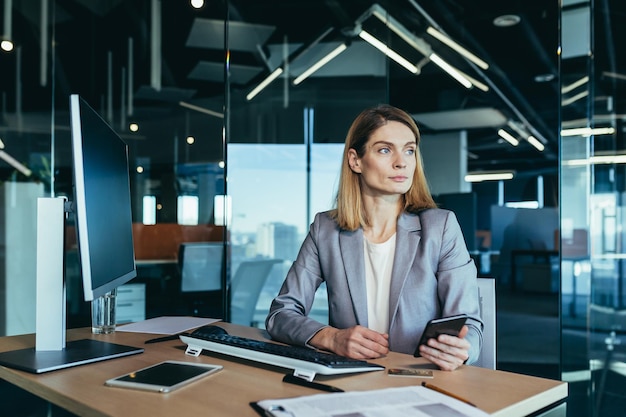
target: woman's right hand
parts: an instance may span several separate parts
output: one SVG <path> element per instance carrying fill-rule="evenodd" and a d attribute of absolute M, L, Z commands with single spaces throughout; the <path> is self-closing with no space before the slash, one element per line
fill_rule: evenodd
<path fill-rule="evenodd" d="M 326 327 L 317 332 L 309 341 L 309 344 L 319 349 L 327 350 L 339 355 L 355 359 L 371 359 L 378 358 L 385 355 L 389 352 L 388 338 L 388 334 L 382 334 L 370 329 L 358 325 L 345 329 L 339 329 L 332 327 Z"/>

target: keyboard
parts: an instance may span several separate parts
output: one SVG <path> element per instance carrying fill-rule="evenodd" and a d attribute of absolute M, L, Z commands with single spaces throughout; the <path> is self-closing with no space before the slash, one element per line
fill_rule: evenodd
<path fill-rule="evenodd" d="M 315 374 L 330 375 L 375 371 L 386 369 L 382 366 L 359 360 L 353 359 L 304 347 L 285 345 L 226 334 L 215 334 L 211 332 L 205 332 L 201 327 L 192 333 L 180 336 L 181 341 L 187 344 L 186 354 L 197 356 L 204 350 L 210 351 L 294 370 L 294 374 L 312 381 Z"/>

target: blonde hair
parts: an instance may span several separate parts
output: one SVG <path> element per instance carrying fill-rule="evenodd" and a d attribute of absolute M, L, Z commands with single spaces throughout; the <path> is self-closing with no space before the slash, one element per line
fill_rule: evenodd
<path fill-rule="evenodd" d="M 363 157 L 366 151 L 366 144 L 373 133 L 378 129 L 390 121 L 400 122 L 409 128 L 414 134 L 417 146 L 420 141 L 420 135 L 418 127 L 412 117 L 404 111 L 389 105 L 384 104 L 366 109 L 359 114 L 353 122 L 348 132 L 345 143 L 338 190 L 336 198 L 336 208 L 330 213 L 342 229 L 353 231 L 361 227 L 369 226 L 369 222 L 363 206 L 359 175 L 350 169 L 348 153 L 350 149 L 354 149 L 359 157 Z M 404 211 L 416 213 L 424 209 L 436 207 L 425 177 L 419 145 L 415 151 L 416 167 L 410 189 L 403 195 Z"/>

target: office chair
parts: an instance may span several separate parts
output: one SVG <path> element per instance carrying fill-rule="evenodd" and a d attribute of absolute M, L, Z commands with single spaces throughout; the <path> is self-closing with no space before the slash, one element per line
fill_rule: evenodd
<path fill-rule="evenodd" d="M 263 259 L 259 260 L 244 261 L 240 264 L 231 282 L 231 323 L 249 326 L 253 325 L 253 319 L 260 292 L 265 284 L 274 265 L 283 261 L 279 259 Z"/>
<path fill-rule="evenodd" d="M 222 242 L 184 242 L 179 247 L 178 261 L 181 277 L 181 293 L 183 298 L 187 303 L 193 315 L 200 315 L 215 316 L 220 310 L 219 306 L 213 306 L 215 311 L 204 311 L 212 304 L 211 300 L 220 298 L 218 294 L 222 289 L 222 275 L 224 248 Z"/>
<path fill-rule="evenodd" d="M 473 365 L 491 369 L 496 369 L 496 306 L 495 279 L 491 278 L 486 278 L 478 277 L 478 284 L 480 308 L 480 313 L 484 324 L 482 349 L 477 362 Z"/>

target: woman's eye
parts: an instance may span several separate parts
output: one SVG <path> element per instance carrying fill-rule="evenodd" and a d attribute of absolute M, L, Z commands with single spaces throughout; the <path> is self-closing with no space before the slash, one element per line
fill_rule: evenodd
<path fill-rule="evenodd" d="M 390 149 L 388 148 L 383 148 L 379 149 L 379 152 L 385 154 L 389 153 L 390 151 Z"/>
<path fill-rule="evenodd" d="M 409 149 L 406 151 L 407 155 L 411 155 L 415 154 L 415 149 Z"/>

